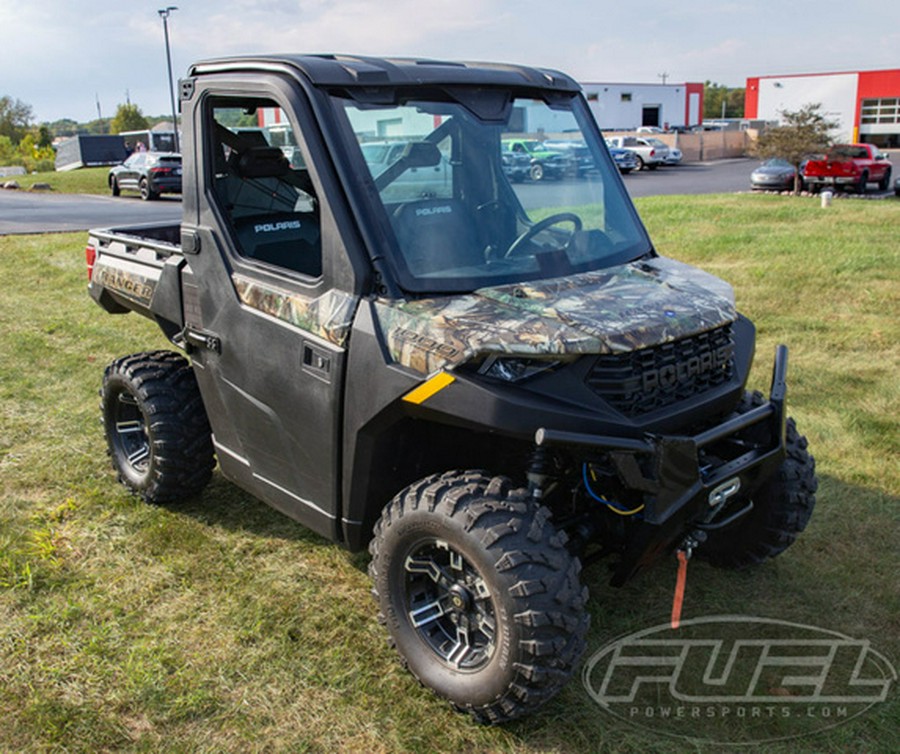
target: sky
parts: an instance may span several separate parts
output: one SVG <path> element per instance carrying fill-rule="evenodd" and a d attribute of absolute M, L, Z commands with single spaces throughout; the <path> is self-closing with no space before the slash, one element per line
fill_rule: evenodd
<path fill-rule="evenodd" d="M 507 62 L 559 69 L 582 82 L 647 83 L 711 82 L 738 88 L 751 76 L 900 68 L 900 3 L 895 0 L 639 0 L 321 0 L 174 0 L 169 26 L 174 78 L 182 76 L 192 61 L 232 54 L 271 52 L 317 53 L 321 52 Z M 0 0 L 0 93 L 31 105 L 37 123 L 66 117 L 85 122 L 98 116 L 112 117 L 118 105 L 129 100 L 149 116 L 171 113 L 162 19 L 156 12 L 166 4 L 145 0 Z"/>

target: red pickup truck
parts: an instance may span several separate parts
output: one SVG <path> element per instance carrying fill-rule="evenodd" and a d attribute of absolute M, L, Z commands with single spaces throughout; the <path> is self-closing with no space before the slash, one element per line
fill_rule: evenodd
<path fill-rule="evenodd" d="M 851 187 L 861 194 L 866 192 L 868 183 L 875 181 L 882 192 L 889 188 L 892 166 L 887 157 L 871 144 L 838 144 L 830 148 L 823 158 L 809 160 L 803 170 L 803 181 L 813 189 L 831 186 L 838 188 L 843 187 Z"/>

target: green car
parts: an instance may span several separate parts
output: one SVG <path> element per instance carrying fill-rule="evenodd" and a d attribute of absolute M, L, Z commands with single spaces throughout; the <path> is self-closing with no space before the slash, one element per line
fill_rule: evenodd
<path fill-rule="evenodd" d="M 544 148 L 542 142 L 537 140 L 521 139 L 502 140 L 502 151 L 516 154 L 527 155 L 531 163 L 529 175 L 532 180 L 539 181 L 546 178 L 555 179 L 562 179 L 573 165 L 570 157 L 560 152 Z"/>

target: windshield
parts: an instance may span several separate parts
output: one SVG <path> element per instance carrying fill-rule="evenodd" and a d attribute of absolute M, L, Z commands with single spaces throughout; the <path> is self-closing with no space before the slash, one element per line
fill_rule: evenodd
<path fill-rule="evenodd" d="M 553 106 L 531 97 L 510 98 L 509 91 L 455 89 L 450 95 L 436 90 L 433 98 L 404 100 L 401 92 L 391 92 L 389 97 L 367 97 L 365 104 L 348 96 L 332 96 L 354 142 L 355 169 L 378 222 L 393 241 L 388 260 L 402 288 L 412 292 L 469 291 L 493 285 L 557 277 L 619 264 L 649 252 L 651 246 L 586 108 L 579 97 L 565 97 Z M 397 104 L 368 104 L 373 101 Z"/>

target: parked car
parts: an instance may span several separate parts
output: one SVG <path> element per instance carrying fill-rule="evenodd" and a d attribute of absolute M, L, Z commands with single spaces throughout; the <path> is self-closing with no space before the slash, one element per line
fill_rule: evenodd
<path fill-rule="evenodd" d="M 796 171 L 792 164 L 781 158 L 773 158 L 764 162 L 753 171 L 750 177 L 752 189 L 783 190 L 793 190 L 794 186 Z"/>
<path fill-rule="evenodd" d="M 614 136 L 606 138 L 607 145 L 611 147 L 628 149 L 634 153 L 637 159 L 637 167 L 634 169 L 639 171 L 645 168 L 652 170 L 663 164 L 667 151 L 665 152 L 657 148 L 642 143 L 638 138 L 629 136 Z"/>
<path fill-rule="evenodd" d="M 637 169 L 638 162 L 636 154 L 632 151 L 627 149 L 621 149 L 613 147 L 608 147 L 610 153 L 621 174 L 627 174 Z"/>
<path fill-rule="evenodd" d="M 587 146 L 583 142 L 571 140 L 548 140 L 543 142 L 543 148 L 559 152 L 565 155 L 569 156 L 570 160 L 573 160 L 578 177 L 583 177 L 590 172 L 596 170 L 595 162 Z"/>
<path fill-rule="evenodd" d="M 675 147 L 670 146 L 661 140 L 655 137 L 641 137 L 637 140 L 646 145 L 654 148 L 660 151 L 665 150 L 665 156 L 663 160 L 663 164 L 668 165 L 678 165 L 681 163 L 683 156 L 681 151 Z"/>
<path fill-rule="evenodd" d="M 574 157 L 546 148 L 543 143 L 535 139 L 504 139 L 502 143 L 502 151 L 527 155 L 530 160 L 530 178 L 536 182 L 546 178 L 561 179 L 571 170 L 575 169 Z"/>
<path fill-rule="evenodd" d="M 501 162 L 504 173 L 511 182 L 520 182 L 525 180 L 530 177 L 531 165 L 531 158 L 525 153 L 506 151 L 501 153 Z"/>
<path fill-rule="evenodd" d="M 815 190 L 827 187 L 838 189 L 851 188 L 860 194 L 865 194 L 869 182 L 876 182 L 880 191 L 889 191 L 892 165 L 887 156 L 874 145 L 866 143 L 858 144 L 841 144 L 833 145 L 824 156 L 810 159 L 802 171 L 804 179 Z"/>
<path fill-rule="evenodd" d="M 165 153 L 135 152 L 122 163 L 109 169 L 108 184 L 113 196 L 119 196 L 122 190 L 137 190 L 143 200 L 152 200 L 157 198 L 163 193 L 182 193 L 182 159 L 179 153 Z"/>

